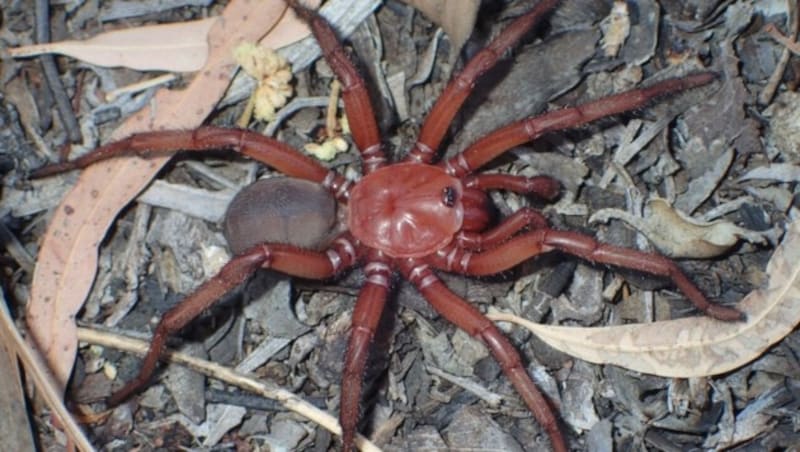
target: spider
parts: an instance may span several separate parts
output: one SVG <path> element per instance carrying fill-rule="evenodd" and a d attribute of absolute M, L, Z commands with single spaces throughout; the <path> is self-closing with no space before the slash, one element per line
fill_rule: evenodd
<path fill-rule="evenodd" d="M 289 0 L 290 5 L 310 25 L 326 59 L 343 86 L 343 102 L 362 161 L 362 177 L 354 183 L 281 142 L 247 130 L 206 126 L 193 130 L 151 132 L 138 134 L 103 146 L 74 161 L 46 166 L 34 174 L 38 177 L 82 167 L 106 158 L 133 153 L 144 156 L 180 150 L 232 149 L 269 166 L 290 177 L 313 183 L 322 195 L 321 204 L 331 204 L 345 210 L 346 231 L 333 238 L 327 248 L 321 251 L 283 243 L 264 243 L 251 237 L 233 247 L 236 254 L 218 273 L 164 315 L 156 327 L 150 347 L 137 376 L 109 398 L 109 405 L 116 405 L 147 384 L 156 367 L 168 336 L 183 328 L 199 314 L 262 267 L 305 279 L 331 279 L 357 265 L 364 266 L 365 280 L 354 307 L 341 385 L 340 418 L 344 451 L 353 448 L 359 413 L 362 380 L 370 346 L 396 274 L 411 282 L 439 314 L 485 344 L 536 420 L 545 430 L 555 451 L 569 450 L 555 414 L 526 371 L 518 351 L 491 321 L 469 302 L 449 289 L 437 275 L 439 271 L 475 276 L 498 274 L 536 256 L 555 250 L 597 263 L 614 265 L 669 278 L 699 310 L 717 319 L 731 321 L 743 319 L 739 310 L 710 303 L 673 261 L 655 254 L 600 243 L 590 236 L 550 228 L 543 215 L 530 207 L 521 209 L 492 226 L 488 190 L 504 190 L 548 200 L 558 197 L 561 185 L 552 178 L 479 173 L 482 167 L 511 148 L 551 132 L 574 127 L 607 116 L 641 108 L 659 96 L 708 84 L 717 77 L 711 73 L 697 73 L 518 121 L 487 134 L 450 159 L 438 160 L 438 150 L 454 117 L 471 92 L 477 79 L 560 3 L 556 0 L 543 0 L 514 21 L 483 50 L 474 56 L 444 89 L 422 125 L 416 144 L 398 161 L 390 162 L 386 157 L 365 84 L 328 23 L 315 12 Z"/>

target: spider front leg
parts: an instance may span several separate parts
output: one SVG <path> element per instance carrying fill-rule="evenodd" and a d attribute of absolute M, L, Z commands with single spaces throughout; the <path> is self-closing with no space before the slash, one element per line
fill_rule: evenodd
<path fill-rule="evenodd" d="M 558 4 L 559 0 L 543 0 L 525 14 L 518 18 L 507 27 L 486 47 L 475 55 L 466 65 L 463 70 L 450 81 L 435 103 L 422 126 L 416 144 L 405 160 L 429 163 L 435 158 L 436 152 L 453 120 L 457 112 L 474 89 L 477 79 L 496 64 L 503 55 L 511 48 L 550 11 Z"/>
<path fill-rule="evenodd" d="M 315 37 L 323 52 L 325 59 L 342 84 L 342 94 L 346 115 L 351 126 L 351 133 L 361 155 L 363 163 L 363 171 L 365 175 L 384 165 L 386 161 L 374 112 L 364 80 L 346 54 L 329 23 L 315 11 L 300 5 L 298 1 L 288 1 L 298 15 L 309 24 Z"/>
<path fill-rule="evenodd" d="M 33 172 L 30 177 L 39 178 L 89 166 L 97 162 L 115 157 L 133 155 L 145 158 L 149 156 L 169 154 L 179 151 L 190 151 L 201 152 L 218 149 L 230 149 L 261 162 L 289 176 L 307 180 L 323 185 L 339 198 L 346 198 L 347 183 L 344 178 L 330 171 L 315 160 L 276 140 L 248 130 L 210 126 L 206 126 L 191 130 L 157 131 L 134 134 L 122 140 L 106 144 L 81 157 L 67 162 L 48 165 Z"/>
<path fill-rule="evenodd" d="M 163 352 L 168 337 L 178 331 L 211 306 L 220 298 L 246 280 L 259 268 L 268 268 L 291 275 L 311 279 L 327 279 L 353 264 L 356 258 L 353 244 L 348 236 L 340 236 L 326 252 L 314 252 L 288 245 L 274 244 L 265 244 L 257 245 L 235 257 L 224 266 L 219 273 L 198 287 L 195 291 L 166 313 L 156 327 L 150 346 L 137 376 L 110 397 L 108 401 L 109 406 L 116 406 L 144 386 L 150 379 Z"/>
<path fill-rule="evenodd" d="M 557 180 L 547 176 L 538 176 L 530 177 L 501 174 L 479 174 L 467 176 L 464 180 L 464 186 L 468 188 L 475 188 L 483 191 L 492 190 L 505 190 L 524 195 L 532 195 L 543 200 L 550 201 L 554 200 L 559 194 L 561 185 Z"/>
<path fill-rule="evenodd" d="M 413 260 L 406 260 L 401 265 L 401 270 L 406 278 L 414 285 L 438 313 L 472 336 L 481 340 L 487 347 L 500 365 L 504 373 L 510 381 L 538 422 L 547 432 L 554 450 L 558 452 L 567 452 L 567 448 L 556 417 L 548 401 L 537 388 L 523 366 L 519 353 L 497 327 L 476 308 L 451 291 L 446 286 L 427 266 Z"/>
<path fill-rule="evenodd" d="M 525 228 L 536 229 L 549 227 L 545 217 L 539 212 L 531 208 L 523 208 L 503 220 L 501 224 L 486 232 L 461 232 L 456 235 L 454 247 L 467 249 L 473 251 L 490 248 L 508 239 Z M 463 183 L 465 188 L 476 189 L 483 191 L 492 190 L 505 190 L 524 195 L 531 195 L 544 200 L 550 201 L 556 198 L 560 191 L 560 183 L 555 179 L 545 176 L 528 177 L 502 174 L 476 174 L 464 178 Z M 451 251 L 444 250 L 439 254 L 446 254 Z"/>
<path fill-rule="evenodd" d="M 592 237 L 578 233 L 547 228 L 533 231 L 514 237 L 492 249 L 453 260 L 453 266 L 448 270 L 470 275 L 479 276 L 495 274 L 513 267 L 525 260 L 540 254 L 556 250 L 579 257 L 586 260 L 635 270 L 668 278 L 699 310 L 716 319 L 727 321 L 745 320 L 744 314 L 736 309 L 711 303 L 680 269 L 675 262 L 661 255 L 601 243 Z"/>
<path fill-rule="evenodd" d="M 505 219 L 498 225 L 485 232 L 461 232 L 456 235 L 454 243 L 442 250 L 431 258 L 438 268 L 447 268 L 452 265 L 444 263 L 447 259 L 451 260 L 456 259 L 465 252 L 473 252 L 491 248 L 507 240 L 524 229 L 540 229 L 549 227 L 547 220 L 539 211 L 526 207 L 520 209 Z M 447 256 L 446 260 L 442 260 L 443 256 Z"/>
<path fill-rule="evenodd" d="M 512 123 L 494 131 L 473 143 L 461 153 L 438 164 L 446 169 L 449 174 L 460 177 L 471 173 L 508 150 L 536 139 L 547 133 L 572 128 L 609 116 L 644 107 L 656 98 L 671 93 L 678 92 L 705 85 L 715 80 L 717 76 L 712 73 L 699 73 L 680 78 L 666 80 L 644 88 L 636 89 L 606 97 L 580 105 L 553 111 Z"/>

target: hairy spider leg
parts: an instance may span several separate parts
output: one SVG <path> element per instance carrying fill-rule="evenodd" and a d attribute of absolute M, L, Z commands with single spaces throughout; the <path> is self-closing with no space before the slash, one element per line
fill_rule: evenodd
<path fill-rule="evenodd" d="M 475 55 L 466 65 L 448 84 L 440 95 L 429 113 L 422 126 L 416 143 L 406 158 L 407 161 L 416 161 L 424 163 L 431 163 L 437 156 L 437 151 L 454 117 L 474 88 L 478 78 L 494 66 L 507 51 L 513 47 L 560 2 L 556 0 L 542 0 L 528 12 L 516 19 L 492 40 L 490 44 Z"/>
<path fill-rule="evenodd" d="M 558 421 L 548 401 L 537 388 L 524 367 L 519 353 L 493 322 L 480 312 L 477 308 L 454 293 L 440 280 L 426 264 L 417 260 L 407 260 L 400 264 L 403 275 L 412 283 L 439 314 L 485 344 L 500 365 L 503 371 L 536 419 L 548 434 L 553 450 L 557 452 L 564 452 L 568 450 L 558 425 Z"/>
<path fill-rule="evenodd" d="M 513 147 L 532 141 L 550 132 L 576 127 L 601 118 L 644 107 L 658 97 L 708 84 L 717 78 L 717 74 L 705 72 L 659 82 L 648 87 L 632 90 L 598 99 L 581 105 L 564 108 L 514 122 L 492 132 L 476 141 L 459 154 L 439 163 L 449 174 L 460 177 L 471 173 Z"/>
<path fill-rule="evenodd" d="M 464 186 L 467 188 L 474 188 L 485 191 L 490 190 L 506 190 L 521 194 L 532 195 L 546 201 L 552 201 L 559 195 L 561 184 L 554 178 L 547 176 L 535 176 L 531 177 L 503 174 L 492 173 L 490 174 L 477 174 L 464 178 Z"/>
<path fill-rule="evenodd" d="M 387 162 L 375 116 L 366 85 L 355 66 L 346 54 L 334 31 L 326 20 L 315 11 L 307 8 L 295 1 L 289 1 L 297 14 L 309 24 L 315 37 L 323 52 L 324 57 L 342 85 L 342 94 L 346 115 L 351 126 L 351 133 L 354 141 L 361 155 L 363 167 L 363 176 L 383 166 Z"/>
<path fill-rule="evenodd" d="M 353 241 L 349 234 L 343 234 L 334 241 L 327 251 L 320 252 L 307 250 L 289 245 L 277 244 L 260 244 L 253 247 L 230 260 L 216 275 L 205 282 L 164 315 L 156 327 L 150 346 L 137 376 L 112 395 L 108 401 L 108 406 L 115 406 L 143 387 L 150 379 L 164 351 L 168 337 L 180 330 L 223 296 L 246 280 L 259 268 L 269 268 L 289 275 L 311 279 L 327 279 L 352 266 L 356 260 Z"/>
<path fill-rule="evenodd" d="M 587 235 L 569 231 L 562 231 L 549 228 L 540 228 L 513 237 L 490 249 L 478 252 L 452 247 L 445 253 L 428 258 L 428 262 L 436 268 L 444 270 L 474 276 L 483 276 L 496 274 L 509 269 L 535 256 L 556 250 L 593 262 L 611 265 L 669 278 L 678 289 L 701 311 L 711 317 L 725 321 L 736 321 L 745 320 L 744 314 L 736 309 L 711 303 L 680 269 L 675 262 L 661 255 L 602 243 Z"/>
<path fill-rule="evenodd" d="M 457 234 L 453 243 L 436 254 L 453 260 L 460 253 L 459 249 L 474 252 L 492 248 L 506 241 L 524 229 L 537 229 L 550 227 L 547 220 L 541 212 L 529 207 L 523 207 L 504 219 L 493 228 L 483 232 L 461 232 Z"/>
<path fill-rule="evenodd" d="M 350 451 L 354 443 L 360 412 L 360 404 L 364 374 L 370 348 L 383 312 L 389 292 L 392 274 L 389 260 L 380 255 L 380 252 L 372 251 L 367 258 L 368 262 L 365 266 L 365 283 L 355 304 L 345 357 L 341 384 L 340 407 L 339 417 L 342 428 L 342 442 L 344 451 Z"/>
<path fill-rule="evenodd" d="M 228 149 L 245 155 L 269 166 L 289 176 L 307 180 L 321 184 L 340 200 L 347 201 L 349 182 L 341 176 L 323 166 L 317 161 L 299 152 L 287 144 L 249 130 L 211 126 L 204 126 L 194 130 L 158 131 L 146 132 L 132 135 L 122 140 L 106 144 L 79 158 L 66 162 L 48 165 L 33 172 L 30 177 L 38 178 L 86 167 L 99 161 L 115 157 L 134 155 L 145 158 L 151 156 L 175 153 L 180 150 L 186 151 L 205 152 L 213 150 Z"/>

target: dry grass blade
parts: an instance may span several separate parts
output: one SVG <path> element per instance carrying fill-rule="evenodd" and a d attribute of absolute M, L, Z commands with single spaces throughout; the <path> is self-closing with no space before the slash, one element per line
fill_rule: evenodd
<path fill-rule="evenodd" d="M 57 384 L 53 379 L 39 354 L 31 348 L 18 332 L 8 310 L 6 301 L 0 292 L 0 337 L 4 346 L 21 361 L 26 373 L 32 380 L 36 388 L 47 405 L 58 418 L 64 431 L 79 451 L 93 451 L 94 449 L 65 406 Z M 4 438 L 4 447 L 12 447 L 13 443 Z M 3 386 L 11 386 L 15 382 L 3 381 Z M 11 418 L 11 414 L 3 414 L 4 417 Z"/>
<path fill-rule="evenodd" d="M 800 321 L 800 252 L 800 222 L 794 222 L 788 228 L 783 242 L 776 250 L 767 267 L 766 274 L 770 275 L 768 286 L 750 293 L 738 306 L 748 317 L 747 322 L 735 323 L 722 322 L 706 317 L 696 317 L 644 324 L 591 328 L 584 328 L 540 325 L 512 315 L 504 314 L 489 315 L 494 321 L 507 321 L 516 323 L 528 329 L 554 348 L 589 362 L 618 365 L 636 371 L 667 377 L 685 378 L 715 375 L 733 370 L 757 358 L 772 345 L 794 330 Z"/>
<path fill-rule="evenodd" d="M 3 439 L 5 446 L 12 450 L 35 450 L 32 428 L 25 409 L 25 395 L 22 388 L 22 380 L 19 363 L 14 345 L 9 343 L 9 339 L 3 339 L 0 345 L 0 381 L 5 382 L 0 387 L 0 412 L 5 413 L 0 418 L 0 435 Z M 8 328 L 5 323 L 0 329 Z M 5 336 L 1 332 L 0 337 Z"/>

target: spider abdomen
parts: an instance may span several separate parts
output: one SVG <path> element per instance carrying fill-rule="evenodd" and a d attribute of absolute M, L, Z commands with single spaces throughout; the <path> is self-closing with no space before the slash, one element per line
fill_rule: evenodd
<path fill-rule="evenodd" d="M 432 253 L 451 242 L 455 233 L 461 229 L 464 216 L 464 207 L 462 201 L 463 188 L 460 180 L 449 175 L 442 168 L 418 163 L 402 163 L 379 169 L 362 178 L 351 190 L 349 202 L 348 225 L 350 231 L 361 243 L 380 250 L 392 257 L 421 257 Z"/>
<path fill-rule="evenodd" d="M 318 249 L 325 246 L 333 233 L 336 220 L 336 201 L 328 190 L 317 184 L 299 179 L 284 177 L 276 177 L 256 181 L 239 192 L 229 206 L 224 218 L 224 234 L 232 252 L 238 255 L 253 246 L 262 243 L 282 243 L 310 249 Z"/>

